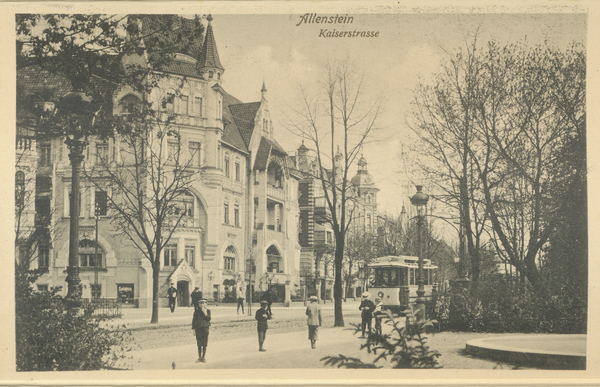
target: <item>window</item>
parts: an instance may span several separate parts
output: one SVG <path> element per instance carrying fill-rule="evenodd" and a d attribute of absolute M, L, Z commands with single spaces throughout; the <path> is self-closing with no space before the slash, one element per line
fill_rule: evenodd
<path fill-rule="evenodd" d="M 201 117 L 203 116 L 202 107 L 202 98 L 200 97 L 195 97 L 194 102 L 194 114 L 199 117 Z"/>
<path fill-rule="evenodd" d="M 49 246 L 40 246 L 38 249 L 38 268 L 42 269 L 46 269 L 49 268 Z"/>
<path fill-rule="evenodd" d="M 371 217 L 370 213 L 368 216 L 367 214 L 367 227 L 370 228 L 372 227 Z"/>
<path fill-rule="evenodd" d="M 168 141 L 168 158 L 170 161 L 174 161 L 178 159 L 179 151 L 178 153 L 179 147 L 179 143 L 176 141 Z"/>
<path fill-rule="evenodd" d="M 220 80 L 221 78 L 221 73 L 219 72 L 217 72 L 217 79 Z"/>
<path fill-rule="evenodd" d="M 39 165 L 42 166 L 47 166 L 51 165 L 51 146 L 49 143 L 45 143 L 40 145 L 40 154 Z"/>
<path fill-rule="evenodd" d="M 164 257 L 164 266 L 176 266 L 177 262 L 177 245 L 175 244 L 172 244 L 165 246 L 164 253 L 163 251 Z"/>
<path fill-rule="evenodd" d="M 140 105 L 140 101 L 136 96 L 129 94 L 121 99 L 119 102 L 120 110 L 121 114 L 126 114 L 133 113 L 138 106 Z"/>
<path fill-rule="evenodd" d="M 225 224 L 229 224 L 229 205 L 230 204 L 226 203 L 224 205 L 224 222 Z"/>
<path fill-rule="evenodd" d="M 175 96 L 173 92 L 168 92 L 167 95 L 166 99 L 163 102 L 163 108 L 167 110 L 171 110 L 171 112 L 174 108 L 174 102 Z"/>
<path fill-rule="evenodd" d="M 96 158 L 95 163 L 98 164 L 106 163 L 108 160 L 108 143 L 106 142 L 97 142 L 96 145 Z"/>
<path fill-rule="evenodd" d="M 84 239 L 79 242 L 79 266 L 82 268 L 93 268 L 97 267 L 99 268 L 103 267 L 102 260 L 102 255 L 103 251 L 100 246 L 96 246 L 96 242 L 92 240 L 88 239 Z"/>
<path fill-rule="evenodd" d="M 236 162 L 235 165 L 235 180 L 239 182 L 240 180 L 240 166 L 239 162 Z"/>
<path fill-rule="evenodd" d="M 101 284 L 91 284 L 91 295 L 93 299 L 97 299 L 101 298 Z"/>
<path fill-rule="evenodd" d="M 409 271 L 409 284 L 411 285 L 415 285 L 415 278 L 416 270 L 414 268 L 410 268 Z"/>
<path fill-rule="evenodd" d="M 209 79 L 212 79 L 214 74 L 214 72 L 213 71 L 209 71 Z"/>
<path fill-rule="evenodd" d="M 230 176 L 230 170 L 229 172 L 230 162 L 229 157 L 226 156 L 224 160 L 224 169 L 225 175 L 228 179 Z"/>
<path fill-rule="evenodd" d="M 246 266 L 245 271 L 252 274 L 256 273 L 256 266 L 253 260 L 251 259 L 246 259 Z"/>
<path fill-rule="evenodd" d="M 190 217 L 194 217 L 194 196 L 186 192 L 178 197 L 175 204 L 174 209 L 174 214 L 178 216 L 181 215 Z"/>
<path fill-rule="evenodd" d="M 234 271 L 235 269 L 235 255 L 236 257 L 235 248 L 232 246 L 228 246 L 224 254 L 224 270 Z"/>
<path fill-rule="evenodd" d="M 107 193 L 108 192 L 99 190 L 95 192 L 95 216 L 106 216 L 107 214 Z"/>
<path fill-rule="evenodd" d="M 190 143 L 189 141 L 189 149 L 191 157 L 191 161 L 190 166 L 195 167 L 201 167 L 201 143 L 199 142 L 195 142 L 191 141 Z"/>
<path fill-rule="evenodd" d="M 40 196 L 35 199 L 36 220 L 41 223 L 46 224 L 50 219 L 51 207 L 50 196 Z"/>
<path fill-rule="evenodd" d="M 179 106 L 179 113 L 183 115 L 189 115 L 189 108 L 188 103 L 189 101 L 189 97 L 185 95 L 183 95 L 180 97 Z"/>
<path fill-rule="evenodd" d="M 192 267 L 195 267 L 195 246 L 193 245 L 186 245 L 185 248 L 185 259 L 188 264 Z"/>
<path fill-rule="evenodd" d="M 17 171 L 15 175 L 15 204 L 19 211 L 23 210 L 24 205 L 25 187 L 25 175 L 23 171 Z"/>
<path fill-rule="evenodd" d="M 37 287 L 38 291 L 41 292 L 48 292 L 48 285 L 46 284 L 38 284 Z"/>
<path fill-rule="evenodd" d="M 116 284 L 117 288 L 118 301 L 122 303 L 127 304 L 133 303 L 134 299 L 134 284 L 130 283 L 126 283 L 128 284 Z"/>
<path fill-rule="evenodd" d="M 239 206 L 237 205 L 235 205 L 234 210 L 234 222 L 235 226 L 240 226 L 240 216 Z"/>

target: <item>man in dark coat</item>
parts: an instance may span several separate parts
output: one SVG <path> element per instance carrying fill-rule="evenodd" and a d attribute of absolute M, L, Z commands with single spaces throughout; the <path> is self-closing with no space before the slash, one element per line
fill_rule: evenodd
<path fill-rule="evenodd" d="M 191 300 L 195 310 L 199 308 L 199 302 L 201 298 L 202 300 L 202 292 L 200 291 L 198 286 L 196 286 L 194 290 L 191 294 Z"/>
<path fill-rule="evenodd" d="M 321 326 L 322 320 L 320 307 L 317 302 L 318 298 L 314 295 L 309 298 L 310 303 L 307 307 L 305 314 L 308 316 L 307 321 L 308 328 L 309 332 L 308 336 L 311 343 L 311 348 L 314 349 L 316 348 L 316 342 L 318 338 L 318 327 Z"/>
<path fill-rule="evenodd" d="M 373 312 L 375 309 L 375 304 L 369 299 L 370 295 L 368 292 L 362 293 L 362 300 L 358 310 L 361 310 L 362 324 L 362 335 L 359 337 L 364 338 L 365 336 L 365 329 L 368 324 L 369 333 L 371 331 Z"/>
<path fill-rule="evenodd" d="M 269 314 L 267 310 L 268 302 L 264 300 L 260 302 L 261 308 L 257 310 L 255 314 L 255 318 L 257 321 L 257 327 L 259 347 L 259 351 L 263 352 L 267 350 L 262 347 L 266 337 L 266 332 L 268 328 L 268 324 Z"/>
<path fill-rule="evenodd" d="M 205 357 L 209 333 L 209 328 L 211 324 L 211 313 L 209 309 L 207 309 L 207 300 L 202 298 L 199 302 L 199 306 L 194 312 L 192 324 L 192 328 L 195 332 L 197 342 L 199 358 L 198 358 L 197 362 L 206 362 Z"/>
<path fill-rule="evenodd" d="M 174 286 L 174 283 L 171 283 L 171 284 L 167 291 L 168 297 L 169 306 L 172 313 L 174 312 L 175 308 L 177 294 L 177 290 Z"/>

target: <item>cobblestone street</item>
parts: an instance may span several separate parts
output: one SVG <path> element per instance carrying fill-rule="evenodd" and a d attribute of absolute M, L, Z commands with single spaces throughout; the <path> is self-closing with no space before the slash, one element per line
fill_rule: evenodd
<path fill-rule="evenodd" d="M 133 341 L 133 347 L 137 350 L 142 350 L 184 345 L 195 343 L 195 337 L 191 327 L 191 318 L 190 321 L 190 326 L 160 327 L 153 329 L 139 329 L 131 330 Z M 210 331 L 210 340 L 215 341 L 247 337 L 256 335 L 256 321 L 237 321 L 235 322 L 216 322 L 212 324 Z M 269 333 L 282 333 L 302 330 L 306 330 L 306 318 L 301 311 L 296 318 L 292 318 L 286 317 L 278 320 L 276 315 L 269 323 Z M 360 319 L 354 311 L 348 312 L 344 311 L 344 319 L 346 327 L 351 327 L 350 323 L 354 322 L 358 323 Z M 332 311 L 324 311 L 323 316 L 323 327 L 333 327 L 334 321 L 334 317 Z"/>

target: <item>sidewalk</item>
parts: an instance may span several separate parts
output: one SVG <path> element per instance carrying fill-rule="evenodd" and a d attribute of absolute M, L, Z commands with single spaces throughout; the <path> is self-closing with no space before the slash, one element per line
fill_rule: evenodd
<path fill-rule="evenodd" d="M 111 326 L 120 326 L 124 325 L 129 329 L 152 329 L 182 326 L 187 326 L 191 325 L 194 310 L 193 306 L 188 307 L 176 307 L 173 314 L 168 307 L 159 308 L 159 320 L 158 324 L 150 324 L 152 312 L 151 308 L 144 309 L 132 308 L 122 308 L 122 318 L 111 319 L 107 321 L 107 325 Z M 237 304 L 221 304 L 217 305 L 212 304 L 207 307 L 211 310 L 212 323 L 231 322 L 254 321 L 254 314 L 261 306 L 257 303 L 252 305 L 252 316 L 248 315 L 247 305 L 244 306 L 244 313 L 237 314 Z M 272 311 L 275 318 L 282 320 L 304 316 L 304 312 L 307 307 L 302 304 L 287 307 L 279 306 L 272 306 Z M 358 307 L 361 301 L 349 299 L 342 306 L 345 314 L 354 311 L 359 315 Z M 334 306 L 333 302 L 329 301 L 321 306 L 322 311 L 329 311 L 333 312 Z"/>

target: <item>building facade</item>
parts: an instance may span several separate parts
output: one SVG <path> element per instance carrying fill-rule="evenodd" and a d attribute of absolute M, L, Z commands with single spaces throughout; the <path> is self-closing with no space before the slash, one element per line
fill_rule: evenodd
<path fill-rule="evenodd" d="M 179 206 L 184 212 L 160 258 L 159 295 L 161 304 L 166 305 L 166 290 L 172 282 L 178 288 L 178 305 L 190 306 L 190 293 L 198 285 L 205 297 L 218 302 L 236 299 L 240 283 L 245 282 L 247 291 L 263 292 L 271 288 L 277 302 L 289 302 L 299 285 L 301 247 L 298 242 L 297 224 L 300 214 L 298 204 L 299 176 L 291 167 L 290 158 L 274 138 L 275 130 L 270 117 L 266 86 L 262 85 L 259 102 L 243 103 L 225 91 L 225 68 L 219 58 L 216 40 L 209 15 L 204 37 L 191 51 L 179 53 L 161 74 L 152 90 L 141 92 L 124 85 L 116 86 L 113 95 L 114 115 L 127 114 L 132 105 L 145 101 L 161 106 L 173 114 L 173 126 L 179 134 L 179 144 L 196 174 Z M 23 174 L 29 174 L 35 182 L 35 206 L 24 212 L 30 217 L 42 212 L 52 220 L 44 225 L 45 242 L 36 247 L 19 247 L 17 251 L 35 249 L 28 266 L 46 270 L 36 284 L 41 291 L 61 285 L 66 295 L 65 277 L 68 264 L 71 175 L 70 155 L 63 136 L 44 137 L 36 133 L 35 118 L 27 109 L 18 109 L 17 169 L 16 182 L 22 186 Z M 84 298 L 101 297 L 144 308 L 150 307 L 152 300 L 152 265 L 134 242 L 119 234 L 111 224 L 111 208 L 107 203 L 112 191 L 99 189 L 93 174 L 80 182 L 79 263 Z M 70 86 L 64 77 L 33 67 L 19 70 L 17 82 L 25 94 L 33 94 L 50 86 L 59 97 L 70 91 Z M 127 156 L 126 146 L 117 135 L 106 139 L 91 137 L 84 152 L 84 166 L 91 167 L 100 160 L 108 160 L 118 166 Z M 143 57 L 126 59 L 144 62 Z M 167 143 L 165 152 L 171 152 L 171 145 Z M 27 149 L 23 148 L 27 139 L 31 143 Z M 52 101 L 43 101 L 51 109 Z"/>

